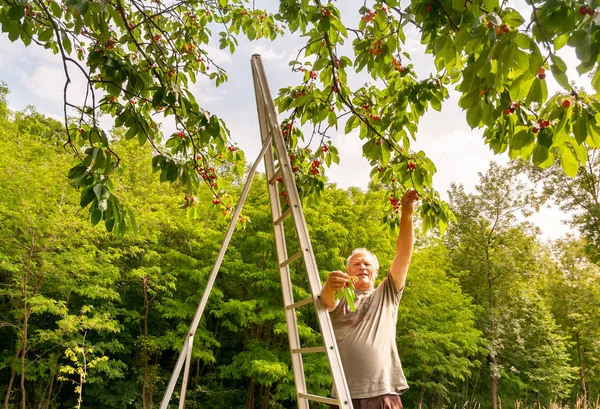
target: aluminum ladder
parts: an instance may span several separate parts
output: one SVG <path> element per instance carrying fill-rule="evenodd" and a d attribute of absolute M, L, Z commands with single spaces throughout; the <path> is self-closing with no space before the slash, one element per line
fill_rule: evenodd
<path fill-rule="evenodd" d="M 320 300 L 321 282 L 289 157 L 282 135 L 273 101 L 260 55 L 252 55 L 251 62 L 262 144 L 262 149 L 248 174 L 247 179 L 205 289 L 160 405 L 160 409 L 167 409 L 182 369 L 184 370 L 178 409 L 185 409 L 185 399 L 192 355 L 194 337 L 208 299 L 248 193 L 259 163 L 264 159 L 274 229 L 289 344 L 296 389 L 297 409 L 309 409 L 310 401 L 334 405 L 344 409 L 353 409 L 352 403 L 328 312 Z M 321 353 L 326 355 L 330 367 L 336 398 L 320 396 L 308 393 L 306 383 L 302 354 Z M 296 314 L 296 310 L 312 303 L 315 308 L 324 346 L 303 348 L 300 343 Z M 307 273 L 311 296 L 296 302 L 293 297 L 292 285 L 289 265 L 298 260 L 303 260 Z M 289 257 L 287 249 L 284 222 L 289 216 L 293 217 L 294 225 L 301 249 Z M 287 195 L 288 204 L 287 209 L 283 212 L 279 191 L 279 186 L 281 179 Z"/>

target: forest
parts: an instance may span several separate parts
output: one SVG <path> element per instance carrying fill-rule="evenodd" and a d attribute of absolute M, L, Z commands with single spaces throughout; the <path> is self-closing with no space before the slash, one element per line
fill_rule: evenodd
<path fill-rule="evenodd" d="M 161 183 L 160 174 L 148 172 L 152 160 L 148 145 L 141 147 L 114 130 L 112 148 L 126 163 L 113 177 L 122 204 L 135 210 L 137 230 L 116 237 L 100 224 L 92 226 L 87 209 L 82 209 L 78 188 L 65 175 L 74 163 L 73 155 L 64 149 L 63 125 L 31 108 L 14 113 L 7 108 L 5 85 L 0 94 L 0 392 L 4 408 L 157 408 L 227 228 L 230 215 L 212 202 L 213 192 L 201 185 L 194 207 L 197 217 L 189 217 L 187 191 L 178 183 Z M 502 407 L 593 408 L 600 407 L 600 332 L 599 151 L 590 149 L 589 162 L 571 179 L 559 167 L 542 170 L 517 162 L 502 166 L 492 163 L 473 193 L 453 184 L 448 204 L 457 218 L 442 236 L 435 229 L 423 234 L 417 221 L 417 243 L 399 313 L 397 342 L 410 388 L 403 396 L 404 406 L 433 409 L 448 407 L 489 408 L 493 383 Z M 295 397 L 265 176 L 258 176 L 243 210 L 244 223 L 235 232 L 195 341 L 186 408 L 293 408 Z M 344 268 L 345 257 L 356 247 L 367 247 L 377 254 L 385 272 L 393 255 L 397 232 L 383 221 L 389 209 L 382 204 L 389 193 L 374 184 L 365 191 L 354 187 L 345 191 L 327 183 L 317 206 L 305 206 L 304 210 L 322 279 L 332 270 Z M 572 215 L 573 234 L 551 242 L 541 241 L 539 231 L 526 218 L 550 200 Z M 327 395 L 331 387 L 327 363 L 313 355 L 304 358 L 309 392 Z M 303 346 L 320 345 L 314 315 L 307 310 L 298 315 Z M 245 182 L 224 164 L 215 170 L 235 200 Z M 299 264 L 291 265 L 296 300 L 307 296 L 305 275 Z"/>

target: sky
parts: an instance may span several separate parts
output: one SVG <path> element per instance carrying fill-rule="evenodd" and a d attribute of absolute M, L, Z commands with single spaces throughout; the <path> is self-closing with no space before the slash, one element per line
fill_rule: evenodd
<path fill-rule="evenodd" d="M 202 77 L 191 89 L 200 105 L 225 120 L 231 132 L 231 137 L 245 152 L 248 161 L 254 161 L 260 149 L 260 140 L 250 63 L 252 54 L 260 54 L 269 80 L 271 92 L 276 97 L 278 88 L 301 83 L 301 74 L 291 72 L 288 62 L 295 59 L 304 42 L 297 36 L 288 35 L 273 42 L 265 40 L 250 42 L 239 37 L 239 47 L 233 55 L 217 48 L 216 41 L 208 47 L 209 55 L 228 72 L 229 81 L 217 88 Z M 478 172 L 485 173 L 491 160 L 503 164 L 509 162 L 506 154 L 496 155 L 483 143 L 482 130 L 471 130 L 467 124 L 465 112 L 458 106 L 458 93 L 452 92 L 441 112 L 430 110 L 421 120 L 417 137 L 411 149 L 425 151 L 435 164 L 438 170 L 433 179 L 434 187 L 445 200 L 452 182 L 464 185 L 466 192 L 472 192 L 479 179 Z M 0 33 L 0 81 L 4 81 L 11 90 L 8 99 L 10 110 L 20 110 L 31 104 L 41 113 L 63 120 L 63 88 L 65 78 L 59 56 L 34 44 L 28 47 L 19 42 L 11 43 L 5 33 Z M 332 141 L 340 151 L 340 165 L 330 168 L 326 174 L 340 189 L 354 186 L 366 189 L 370 167 L 366 159 L 362 157 L 362 143 L 355 132 L 344 136 L 342 127 L 340 133 L 333 133 Z M 556 239 L 572 230 L 563 221 L 568 217 L 552 206 L 527 219 L 541 228 L 543 240 Z M 425 55 L 417 31 L 408 29 L 405 48 L 411 55 L 415 70 L 420 79 L 426 79 L 434 70 L 432 56 Z M 569 78 L 579 85 L 588 87 L 589 79 L 578 75 L 574 68 L 577 64 L 574 54 L 570 50 L 560 51 L 569 66 Z M 343 18 L 349 14 L 350 25 L 358 18 L 348 13 L 362 6 L 363 1 L 345 0 L 335 4 L 341 9 Z M 74 74 L 69 98 L 81 98 L 84 88 L 83 76 Z M 351 84 L 360 85 L 370 79 L 363 73 L 351 78 Z M 272 1 L 256 1 L 256 6 L 271 9 L 278 2 Z M 549 74 L 547 78 L 550 94 L 559 89 Z M 165 124 L 166 135 L 170 132 L 169 125 Z M 525 4 L 517 3 L 517 10 Z M 108 122 L 102 125 L 110 127 Z"/>

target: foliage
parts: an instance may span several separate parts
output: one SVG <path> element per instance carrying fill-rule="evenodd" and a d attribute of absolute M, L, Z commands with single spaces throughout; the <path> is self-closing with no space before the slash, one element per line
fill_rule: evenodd
<path fill-rule="evenodd" d="M 600 263 L 600 149 L 588 150 L 587 161 L 580 166 L 573 178 L 566 177 L 556 164 L 543 172 L 529 166 L 524 166 L 528 172 L 531 180 L 539 185 L 542 189 L 541 198 L 546 199 L 551 199 L 559 205 L 560 209 L 571 216 L 571 225 L 577 228 L 582 235 L 587 239 L 586 251 L 592 260 Z"/>
<path fill-rule="evenodd" d="M 459 104 L 466 112 L 467 123 L 473 128 L 484 128 L 484 140 L 496 153 L 507 152 L 544 168 L 558 160 L 563 171 L 572 177 L 587 158 L 587 149 L 600 147 L 599 102 L 596 96 L 571 86 L 567 73 L 569 68 L 558 52 L 566 46 L 575 50 L 579 74 L 590 73 L 594 90 L 600 92 L 597 10 L 598 0 L 585 4 L 549 0 L 528 2 L 529 16 L 499 0 L 445 1 L 414 0 L 402 6 L 398 0 L 377 0 L 362 4 L 352 17 L 359 18 L 358 26 L 353 28 L 333 2 L 302 0 L 281 0 L 277 14 L 251 7 L 243 0 L 225 0 L 194 3 L 147 3 L 134 0 L 98 3 L 87 0 L 3 0 L 0 10 L 0 24 L 10 40 L 44 47 L 61 56 L 65 73 L 64 102 L 66 141 L 80 161 L 69 171 L 69 177 L 80 190 L 80 205 L 88 208 L 92 225 L 103 221 L 107 229 L 119 235 L 136 226 L 133 210 L 120 203 L 112 178 L 122 160 L 97 118 L 108 114 L 127 137 L 152 146 L 152 169 L 160 173 L 161 181 L 180 181 L 190 197 L 204 183 L 212 192 L 215 204 L 228 211 L 216 168 L 225 161 L 239 177 L 243 173 L 244 157 L 231 141 L 225 122 L 199 105 L 191 91 L 199 76 L 205 76 L 218 85 L 227 80 L 225 69 L 217 65 L 205 49 L 214 30 L 219 30 L 219 48 L 235 52 L 239 36 L 274 39 L 285 32 L 306 37 L 306 43 L 291 66 L 302 75 L 301 84 L 282 89 L 277 100 L 279 111 L 289 113 L 282 130 L 287 143 L 302 194 L 319 196 L 324 188 L 323 166 L 338 162 L 338 151 L 329 140 L 329 130 L 343 126 L 347 134 L 358 128 L 364 155 L 372 165 L 371 180 L 393 190 L 395 197 L 412 185 L 426 202 L 419 211 L 425 230 L 438 224 L 442 233 L 453 216 L 431 184 L 436 168 L 424 152 L 411 150 L 421 116 L 430 108 L 441 110 L 452 86 L 461 94 Z M 425 52 L 433 54 L 436 70 L 428 78 L 418 79 L 406 48 L 406 34 L 410 28 L 418 29 Z M 67 95 L 75 71 L 85 76 L 86 92 L 82 104 L 69 101 Z M 320 147 L 313 153 L 302 148 L 299 141 L 305 139 L 299 125 L 313 124 L 312 136 L 320 138 Z M 352 73 L 365 70 L 374 82 L 358 87 L 352 86 Z M 178 129 L 172 135 L 164 135 L 155 116 L 167 117 Z M 549 97 L 545 76 L 551 74 L 563 90 Z M 397 226 L 398 214 L 393 212 L 385 221 Z M 351 53 L 346 53 L 346 42 L 351 42 Z"/>
<path fill-rule="evenodd" d="M 452 205 L 458 219 L 457 225 L 452 227 L 448 240 L 454 270 L 461 282 L 461 286 L 482 308 L 477 320 L 477 328 L 482 331 L 486 340 L 488 365 L 477 377 L 490 378 L 489 391 L 494 408 L 501 390 L 503 404 L 511 405 L 520 400 L 534 399 L 548 406 L 550 396 L 561 397 L 567 395 L 575 373 L 567 352 L 569 347 L 568 340 L 561 334 L 547 303 L 543 298 L 544 287 L 541 278 L 547 273 L 550 262 L 541 244 L 537 242 L 532 227 L 525 222 L 517 222 L 519 213 L 527 214 L 538 205 L 534 190 L 526 187 L 516 167 L 501 167 L 492 163 L 486 175 L 480 174 L 480 183 L 475 194 L 466 194 L 461 186 L 453 186 L 450 193 Z"/>
<path fill-rule="evenodd" d="M 103 228 L 91 226 L 80 208 L 76 188 L 62 177 L 62 170 L 71 160 L 57 137 L 61 125 L 31 109 L 0 117 L 0 385 L 5 407 L 155 408 L 163 393 L 223 238 L 228 215 L 209 203 L 214 193 L 207 187 L 196 191 L 199 219 L 188 219 L 180 209 L 188 193 L 181 185 L 160 183 L 160 175 L 144 171 L 151 163 L 148 146 L 140 147 L 116 131 L 111 143 L 128 166 L 112 176 L 123 204 L 135 209 L 139 216 L 138 233 L 117 238 Z M 499 393 L 506 405 L 518 400 L 528 406 L 581 391 L 579 377 L 572 378 L 572 367 L 583 367 L 588 401 L 597 396 L 598 348 L 597 268 L 584 256 L 580 245 L 561 244 L 555 257 L 531 236 L 531 229 L 500 212 L 501 220 L 490 235 L 494 205 L 522 206 L 530 198 L 506 170 L 496 167 L 482 178 L 479 194 L 472 196 L 458 190 L 453 192 L 459 223 L 451 228 L 447 243 L 433 237 L 419 237 L 399 312 L 398 345 L 411 388 L 405 395 L 405 404 L 435 408 L 477 400 L 488 408 L 490 368 L 485 362 L 491 346 L 496 347 L 500 374 Z M 243 408 L 293 408 L 296 402 L 265 177 L 257 176 L 243 211 L 249 222 L 234 235 L 196 336 L 187 395 L 188 407 Z M 379 281 L 383 279 L 395 252 L 396 233 L 380 222 L 390 210 L 380 206 L 388 194 L 375 186 L 366 192 L 353 188 L 346 191 L 325 184 L 320 207 L 304 209 L 322 279 L 331 271 L 344 268 L 345 259 L 355 247 L 367 247 L 380 257 Z M 332 388 L 327 362 L 315 353 L 303 358 L 309 392 L 326 396 Z M 321 345 L 312 306 L 297 310 L 302 347 Z M 483 252 L 487 237 L 494 237 L 489 245 L 497 328 L 493 339 L 489 327 L 489 308 Z M 305 272 L 298 262 L 290 265 L 296 301 L 308 296 Z M 236 200 L 241 181 L 218 168 L 220 182 Z M 298 239 L 292 234 L 286 239 L 289 252 L 298 247 Z"/>
<path fill-rule="evenodd" d="M 478 360 L 483 347 L 480 331 L 475 328 L 475 307 L 468 296 L 462 293 L 457 279 L 449 278 L 446 270 L 450 267 L 448 250 L 439 242 L 427 248 L 418 250 L 413 258 L 414 267 L 410 269 L 409 277 L 399 310 L 398 333 L 398 347 L 403 356 L 402 363 L 407 377 L 411 382 L 411 388 L 403 397 L 404 404 L 416 407 L 426 405 L 433 407 L 437 401 L 450 402 L 457 402 L 464 398 L 458 386 L 482 363 Z"/>

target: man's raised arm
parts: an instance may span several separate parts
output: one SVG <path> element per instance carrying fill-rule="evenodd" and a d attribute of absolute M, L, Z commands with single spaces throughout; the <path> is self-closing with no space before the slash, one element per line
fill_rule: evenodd
<path fill-rule="evenodd" d="M 419 198 L 415 190 L 411 189 L 406 192 L 401 201 L 402 209 L 399 234 L 396 245 L 396 253 L 391 265 L 390 272 L 396 289 L 399 290 L 403 288 L 405 284 L 406 277 L 412 254 L 414 241 L 413 220 L 414 207 Z"/>

